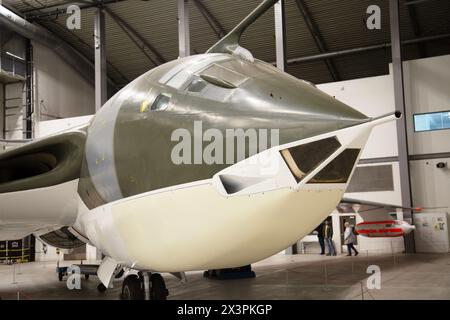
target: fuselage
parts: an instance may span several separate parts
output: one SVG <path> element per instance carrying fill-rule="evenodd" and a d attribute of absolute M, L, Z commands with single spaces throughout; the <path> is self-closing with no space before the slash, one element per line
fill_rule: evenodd
<path fill-rule="evenodd" d="M 316 227 L 339 203 L 375 121 L 322 92 L 310 84 L 282 72 L 269 64 L 256 60 L 251 62 L 229 54 L 216 53 L 193 56 L 166 63 L 140 76 L 110 99 L 97 113 L 88 126 L 76 131 L 85 138 L 79 178 L 64 183 L 76 183 L 77 191 L 65 196 L 64 201 L 75 205 L 72 214 L 64 214 L 64 225 L 71 226 L 81 238 L 91 243 L 120 264 L 140 269 L 172 272 L 241 266 L 265 258 L 287 247 Z M 277 130 L 278 141 L 256 152 L 246 143 L 244 159 L 234 155 L 233 160 L 216 158 L 212 163 L 198 158 L 196 151 L 205 151 L 214 139 L 205 139 L 204 132 L 208 131 L 227 137 L 227 129 L 243 129 L 231 140 L 248 139 L 249 130 Z M 173 159 L 174 149 L 181 142 L 173 136 L 181 128 L 192 137 L 200 134 L 203 139 L 190 145 L 190 157 L 181 156 L 189 161 L 179 163 Z M 227 154 L 225 143 L 215 145 L 215 153 Z M 268 161 L 272 166 L 270 171 L 262 170 Z M 46 192 L 41 187 L 33 192 Z M 239 148 L 237 142 L 231 150 Z"/>
<path fill-rule="evenodd" d="M 219 172 L 242 165 L 242 161 L 232 165 L 228 163 L 195 163 L 192 144 L 192 163 L 174 164 L 171 154 L 178 141 L 172 141 L 172 133 L 179 128 L 187 129 L 193 137 L 196 133 L 194 122 L 201 122 L 202 130 L 216 129 L 225 135 L 228 128 L 279 130 L 278 146 L 323 136 L 335 136 L 334 132 L 366 123 L 369 118 L 327 95 L 308 83 L 290 76 L 261 61 L 250 62 L 227 54 L 205 54 L 177 60 L 158 67 L 141 76 L 111 99 L 96 115 L 87 132 L 86 149 L 78 191 L 85 214 L 80 216 L 77 225 L 83 234 L 108 255 L 120 262 L 136 267 L 162 271 L 178 271 L 230 267 L 247 264 L 267 257 L 287 247 L 319 224 L 334 208 L 340 200 L 348 182 L 324 185 L 304 185 L 303 189 L 293 188 L 299 184 L 291 177 L 289 183 L 279 183 L 251 191 L 230 195 L 221 194 L 214 178 Z M 154 103 L 162 97 L 167 97 L 166 105 L 153 108 Z M 250 156 L 247 145 L 246 158 Z M 202 142 L 203 149 L 209 142 Z"/>

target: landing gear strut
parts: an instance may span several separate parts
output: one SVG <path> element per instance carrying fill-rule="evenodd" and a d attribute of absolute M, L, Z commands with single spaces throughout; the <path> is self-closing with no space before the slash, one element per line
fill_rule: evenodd
<path fill-rule="evenodd" d="M 169 293 L 166 287 L 164 279 L 160 274 L 154 273 L 156 274 L 148 274 L 148 277 L 144 277 L 142 274 L 136 275 L 135 274 L 127 276 L 123 282 L 122 287 L 122 292 L 120 298 L 123 300 L 145 300 L 146 294 L 145 278 L 150 280 L 148 280 L 149 290 L 149 298 L 152 300 L 166 300 Z"/>

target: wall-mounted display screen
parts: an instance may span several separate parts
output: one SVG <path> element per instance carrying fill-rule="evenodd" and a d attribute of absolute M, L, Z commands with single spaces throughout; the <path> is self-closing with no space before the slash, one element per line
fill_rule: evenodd
<path fill-rule="evenodd" d="M 419 114 L 414 114 L 414 130 L 417 132 L 430 131 L 437 130 L 450 129 L 450 111 L 444 111 L 440 112 L 436 112 Z"/>

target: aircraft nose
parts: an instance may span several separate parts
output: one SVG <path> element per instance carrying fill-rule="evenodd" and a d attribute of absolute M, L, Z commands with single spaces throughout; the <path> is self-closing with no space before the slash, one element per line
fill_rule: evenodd
<path fill-rule="evenodd" d="M 362 122 L 367 121 L 369 117 L 341 101 L 335 97 L 328 94 L 324 91 L 302 80 L 294 78 L 278 71 L 273 71 L 270 76 L 260 77 L 253 81 L 248 81 L 245 85 L 242 98 L 250 105 L 256 101 L 261 108 L 273 110 L 276 106 L 277 111 L 293 116 L 323 118 L 331 121 Z"/>

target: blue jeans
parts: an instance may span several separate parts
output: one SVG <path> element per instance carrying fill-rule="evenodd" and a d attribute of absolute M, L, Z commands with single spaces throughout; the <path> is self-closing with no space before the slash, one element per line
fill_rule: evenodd
<path fill-rule="evenodd" d="M 352 250 L 356 253 L 354 254 L 358 253 L 358 252 L 354 246 L 354 244 L 353 243 L 349 243 L 348 245 L 347 243 L 348 253 L 350 255 L 352 255 Z"/>
<path fill-rule="evenodd" d="M 328 248 L 328 253 L 332 255 L 336 255 L 336 251 L 334 246 L 333 241 L 331 238 L 325 238 L 325 242 Z"/>
<path fill-rule="evenodd" d="M 318 239 L 320 246 L 321 250 L 321 254 L 324 254 L 325 252 L 325 247 L 324 238 L 322 237 L 318 237 Z"/>

